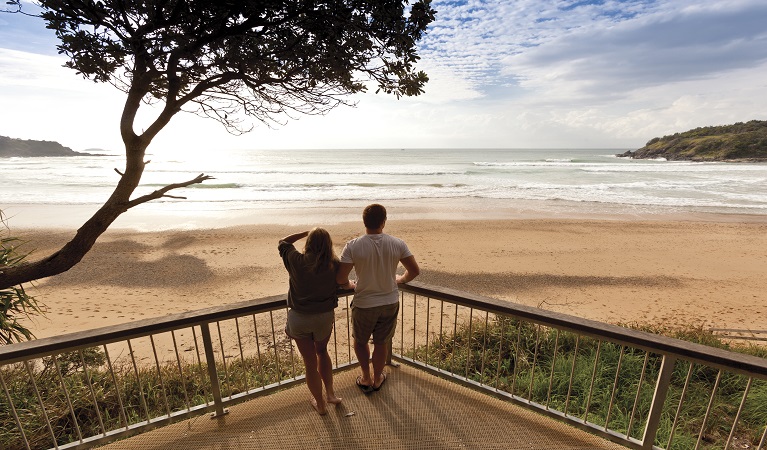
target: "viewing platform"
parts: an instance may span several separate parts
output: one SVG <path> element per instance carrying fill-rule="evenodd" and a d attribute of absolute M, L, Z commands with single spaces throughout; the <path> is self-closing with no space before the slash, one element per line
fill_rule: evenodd
<path fill-rule="evenodd" d="M 329 405 L 327 416 L 318 416 L 310 405 L 308 388 L 302 384 L 231 407 L 229 413 L 218 418 L 196 417 L 105 446 L 104 450 L 237 449 L 497 449 L 511 450 L 524 449 L 575 450 L 626 449 L 624 447 L 502 400 L 430 374 L 407 364 L 386 368 L 390 375 L 380 391 L 365 395 L 355 384 L 358 368 L 348 369 L 336 374 L 334 380 L 337 394 L 344 399 L 339 406 Z"/>
<path fill-rule="evenodd" d="M 344 401 L 321 417 L 311 408 L 300 356 L 284 333 L 286 299 L 283 295 L 164 316 L 0 347 L 0 449 L 82 449 L 103 446 L 108 449 L 428 449 L 696 449 L 767 448 L 767 421 L 763 412 L 767 391 L 767 359 L 444 288 L 415 282 L 401 286 L 400 315 L 391 350 L 390 375 L 380 391 L 366 395 L 354 384 L 358 371 L 350 330 L 350 291 L 341 292 L 329 352 L 334 368 L 335 391 Z"/>

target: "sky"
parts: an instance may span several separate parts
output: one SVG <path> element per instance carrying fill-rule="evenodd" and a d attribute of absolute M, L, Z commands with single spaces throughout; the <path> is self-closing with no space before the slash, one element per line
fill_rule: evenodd
<path fill-rule="evenodd" d="M 431 77 L 424 95 L 400 99 L 371 92 L 350 97 L 357 107 L 338 107 L 325 116 L 305 116 L 273 128 L 257 123 L 253 131 L 241 136 L 230 136 L 218 122 L 178 113 L 154 141 L 149 150 L 185 153 L 219 149 L 446 148 L 639 148 L 652 138 L 703 126 L 721 125 L 750 120 L 767 120 L 767 0 L 433 0 L 437 15 L 419 46 L 419 68 Z M 40 19 L 0 13 L 0 135 L 24 139 L 54 140 L 77 151 L 93 148 L 122 151 L 118 125 L 125 95 L 110 85 L 94 83 L 61 66 L 67 60 L 56 52 L 57 40 Z"/>

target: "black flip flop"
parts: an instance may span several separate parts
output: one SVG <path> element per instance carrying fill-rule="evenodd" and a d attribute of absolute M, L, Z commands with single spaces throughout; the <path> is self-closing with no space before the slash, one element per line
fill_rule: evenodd
<path fill-rule="evenodd" d="M 379 391 L 385 382 L 387 378 L 387 374 L 383 372 L 382 377 L 383 378 L 382 380 L 378 387 L 373 386 L 369 386 L 371 387 L 373 391 Z"/>
<path fill-rule="evenodd" d="M 366 385 L 361 383 L 361 376 L 358 376 L 355 382 L 357 386 L 361 389 L 363 393 L 368 394 L 374 391 L 375 389 L 370 385 Z"/>

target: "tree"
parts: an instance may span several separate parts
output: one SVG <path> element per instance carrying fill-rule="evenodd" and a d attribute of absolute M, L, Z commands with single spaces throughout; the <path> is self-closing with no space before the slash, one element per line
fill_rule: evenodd
<path fill-rule="evenodd" d="M 118 216 L 137 205 L 163 197 L 173 197 L 167 192 L 211 179 L 205 173 L 185 182 L 170 184 L 147 195 L 131 198 L 146 166 L 145 153 L 152 140 L 179 111 L 192 112 L 218 121 L 234 134 L 251 131 L 243 116 L 268 124 L 282 123 L 298 114 L 324 114 L 339 105 L 349 105 L 347 95 L 367 90 L 368 83 L 397 98 L 421 94 L 428 77 L 413 66 L 419 59 L 416 46 L 435 16 L 429 0 L 416 0 L 408 10 L 406 0 L 148 0 L 140 2 L 127 0 L 38 0 L 42 17 L 61 41 L 58 50 L 69 58 L 65 65 L 93 81 L 110 83 L 127 94 L 119 126 L 125 149 L 126 165 L 112 194 L 102 207 L 77 230 L 75 237 L 54 254 L 34 262 L 3 268 L 0 272 L 0 289 L 61 273 L 76 265 Z M 134 130 L 139 109 L 146 104 L 157 104 L 160 110 L 141 134 Z M 21 0 L 7 1 L 13 11 L 23 13 Z"/>

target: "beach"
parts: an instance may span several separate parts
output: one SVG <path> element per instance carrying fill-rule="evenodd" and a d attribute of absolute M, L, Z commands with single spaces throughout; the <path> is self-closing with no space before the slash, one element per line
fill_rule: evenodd
<path fill-rule="evenodd" d="M 390 217 L 385 231 L 406 240 L 424 272 L 416 281 L 611 323 L 767 330 L 767 232 L 767 164 L 724 164 L 618 158 L 626 149 L 392 149 L 305 150 L 221 149 L 218 158 L 155 153 L 134 197 L 205 172 L 215 179 L 174 191 L 172 196 L 140 205 L 121 215 L 79 264 L 67 272 L 31 285 L 28 291 L 48 307 L 48 314 L 30 325 L 38 338 L 285 293 L 288 279 L 276 249 L 279 238 L 320 225 L 330 230 L 339 253 L 346 241 L 364 232 L 360 213 L 366 204 L 383 203 Z M 111 194 L 123 156 L 115 154 L 96 157 L 0 159 L 0 205 L 11 235 L 23 238 L 33 261 L 58 250 Z"/>
<path fill-rule="evenodd" d="M 664 217 L 651 219 L 622 216 L 596 220 L 577 218 L 413 219 L 410 215 L 398 220 L 396 210 L 392 210 L 385 231 L 406 241 L 423 271 L 417 281 L 609 323 L 728 328 L 767 330 L 767 220 L 762 216 L 739 218 L 725 215 Z M 287 289 L 287 274 L 276 251 L 279 238 L 311 227 L 303 223 L 292 225 L 256 224 L 205 229 L 167 229 L 160 231 L 108 230 L 79 264 L 66 273 L 37 282 L 27 290 L 49 309 L 45 317 L 38 317 L 29 325 L 38 338 L 285 293 Z M 50 254 L 71 238 L 75 230 L 33 228 L 12 230 L 26 241 L 31 260 Z M 318 222 L 330 231 L 338 254 L 346 241 L 364 232 L 361 221 Z"/>

